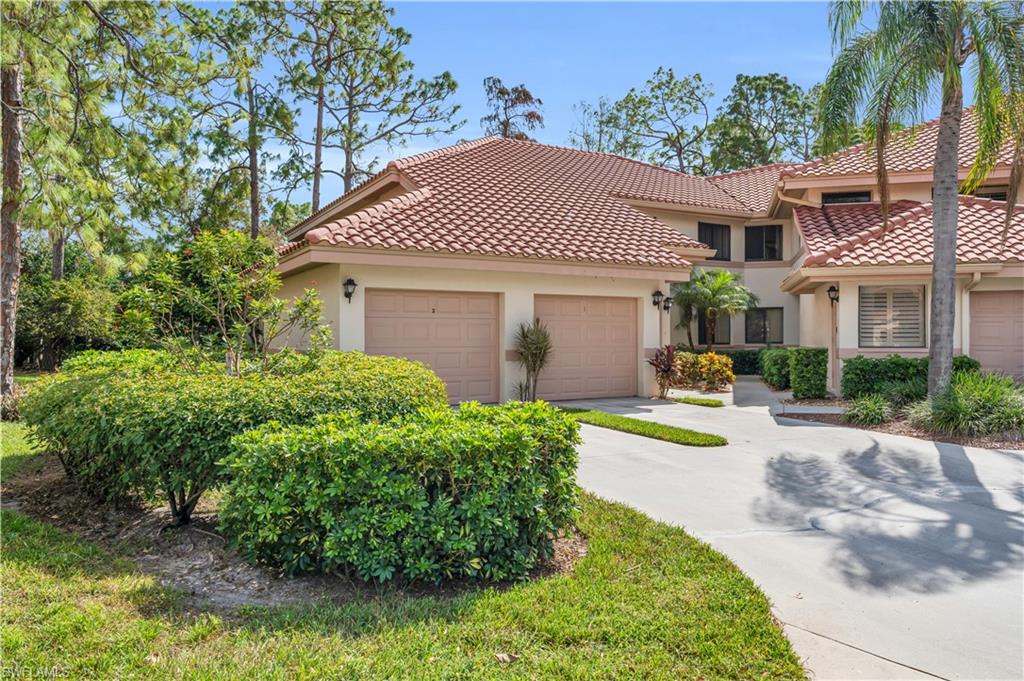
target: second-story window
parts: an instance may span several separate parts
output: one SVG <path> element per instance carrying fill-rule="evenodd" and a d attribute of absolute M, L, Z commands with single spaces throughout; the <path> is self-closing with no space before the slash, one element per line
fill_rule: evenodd
<path fill-rule="evenodd" d="M 730 236 L 730 226 L 726 225 L 698 222 L 698 240 L 716 250 L 716 254 L 707 259 L 727 261 L 731 259 Z"/>
<path fill-rule="evenodd" d="M 823 205 L 832 204 L 857 203 L 867 203 L 872 201 L 871 191 L 856 191 L 854 192 L 835 192 L 823 193 L 821 201 Z"/>
<path fill-rule="evenodd" d="M 782 259 L 782 230 L 781 225 L 748 226 L 745 231 L 745 261 L 776 261 Z"/>

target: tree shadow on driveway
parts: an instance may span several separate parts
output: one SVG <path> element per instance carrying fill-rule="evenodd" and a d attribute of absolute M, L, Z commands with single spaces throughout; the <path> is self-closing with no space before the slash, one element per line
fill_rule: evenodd
<path fill-rule="evenodd" d="M 753 513 L 759 521 L 825 533 L 837 542 L 829 563 L 852 589 L 886 591 L 896 588 L 922 593 L 944 592 L 958 585 L 994 578 L 1011 569 L 1020 568 L 1024 554 L 1024 518 L 1019 509 L 1020 479 L 1004 490 L 983 485 L 967 452 L 958 445 L 935 443 L 938 455 L 936 459 L 885 447 L 876 442 L 862 450 L 846 450 L 837 460 L 787 453 L 768 461 L 766 472 L 767 494 L 753 501 Z"/>

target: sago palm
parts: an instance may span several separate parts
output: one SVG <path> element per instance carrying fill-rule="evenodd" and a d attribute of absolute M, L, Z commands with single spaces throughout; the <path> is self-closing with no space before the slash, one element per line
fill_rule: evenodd
<path fill-rule="evenodd" d="M 713 343 L 717 321 L 720 316 L 729 316 L 743 312 L 757 305 L 757 296 L 743 284 L 739 275 L 723 269 L 697 270 L 687 283 L 679 286 L 674 293 L 675 302 L 703 311 L 705 316 L 706 349 L 710 350 Z"/>
<path fill-rule="evenodd" d="M 884 218 L 888 218 L 889 188 L 884 152 L 894 125 L 908 119 L 919 120 L 937 92 L 942 96 L 933 173 L 933 207 L 934 249 L 929 344 L 929 394 L 941 393 L 948 387 L 952 368 L 958 193 L 958 151 L 964 97 L 962 75 L 965 65 L 972 69 L 974 112 L 979 143 L 977 155 L 962 190 L 971 191 L 982 183 L 995 164 L 1002 147 L 1012 140 L 1016 147 L 1009 191 L 1009 204 L 1014 204 L 1024 168 L 1022 110 L 1024 87 L 1024 23 L 1020 2 L 952 2 L 833 2 L 828 15 L 835 45 L 839 51 L 822 88 L 819 113 L 823 149 L 837 149 L 850 124 L 864 116 L 874 129 L 877 176 Z M 873 28 L 863 27 L 869 13 L 878 16 Z"/>

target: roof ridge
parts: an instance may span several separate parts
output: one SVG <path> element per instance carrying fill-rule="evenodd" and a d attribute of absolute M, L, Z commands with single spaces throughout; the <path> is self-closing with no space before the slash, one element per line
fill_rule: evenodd
<path fill-rule="evenodd" d="M 406 169 L 421 162 L 445 156 L 454 155 L 485 144 L 501 140 L 500 136 L 491 135 L 473 139 L 461 141 L 455 144 L 392 160 L 388 162 L 387 167 L 394 169 Z"/>
<path fill-rule="evenodd" d="M 818 166 L 827 164 L 835 160 L 872 147 L 874 142 L 862 142 L 826 155 L 817 157 L 790 167 L 782 171 L 782 175 L 789 176 Z M 941 116 L 936 117 L 894 132 L 893 137 L 902 137 L 917 134 L 922 130 L 939 124 Z M 963 107 L 962 115 L 973 111 L 974 106 Z"/>
<path fill-rule="evenodd" d="M 713 181 L 710 177 L 705 180 L 732 198 L 745 208 L 753 213 L 757 212 L 741 198 L 731 192 L 726 188 Z"/>
<path fill-rule="evenodd" d="M 711 181 L 716 179 L 736 176 L 755 172 L 782 168 L 797 165 L 789 162 L 777 162 L 775 163 L 765 164 L 751 167 L 702 177 Z"/>
<path fill-rule="evenodd" d="M 378 219 L 416 204 L 431 196 L 433 192 L 427 187 L 422 187 L 399 195 L 377 203 L 311 230 L 306 233 L 304 240 L 309 243 L 313 244 L 323 242 L 335 243 L 330 237 L 339 235 L 338 233 L 357 226 L 365 220 Z"/>

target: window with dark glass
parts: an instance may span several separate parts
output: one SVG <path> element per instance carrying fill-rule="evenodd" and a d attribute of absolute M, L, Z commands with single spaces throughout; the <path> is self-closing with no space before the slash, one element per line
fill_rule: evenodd
<path fill-rule="evenodd" d="M 698 240 L 716 250 L 715 255 L 707 259 L 711 260 L 722 260 L 727 261 L 731 259 L 730 238 L 730 225 L 724 225 L 700 222 L 698 225 Z"/>
<path fill-rule="evenodd" d="M 822 194 L 822 204 L 864 203 L 872 202 L 871 191 L 857 191 L 855 192 L 834 192 Z"/>
<path fill-rule="evenodd" d="M 745 261 L 769 261 L 782 259 L 782 232 L 781 225 L 747 226 L 745 233 Z"/>
<path fill-rule="evenodd" d="M 731 343 L 731 318 L 728 316 L 720 316 L 716 318 L 716 325 L 713 344 L 718 345 L 726 345 Z M 706 315 L 704 310 L 698 310 L 697 320 L 698 330 L 698 344 L 703 345 L 707 345 L 706 320 Z"/>
<path fill-rule="evenodd" d="M 779 344 L 783 343 L 783 308 L 778 307 L 770 308 L 756 308 L 747 310 L 745 314 L 745 342 L 751 344 L 762 344 L 766 343 Z"/>
<path fill-rule="evenodd" d="M 1006 185 L 1002 187 L 982 187 L 973 192 L 973 196 L 999 201 L 1007 202 L 1009 189 Z"/>

